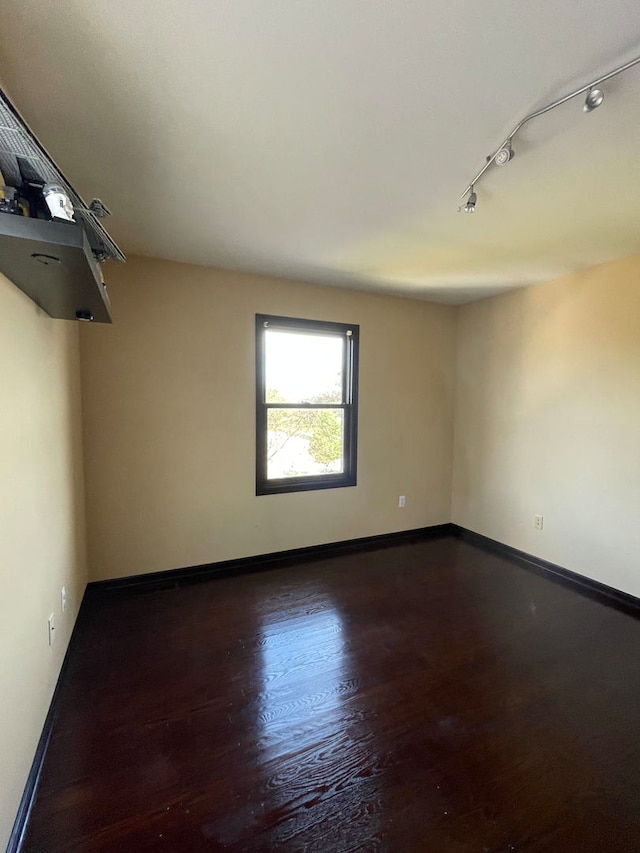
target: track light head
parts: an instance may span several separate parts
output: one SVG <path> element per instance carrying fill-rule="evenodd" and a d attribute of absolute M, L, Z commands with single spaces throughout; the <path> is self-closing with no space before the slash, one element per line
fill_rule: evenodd
<path fill-rule="evenodd" d="M 511 145 L 511 140 L 509 140 L 508 143 L 497 152 L 494 158 L 495 165 L 501 166 L 505 165 L 516 155 Z"/>
<path fill-rule="evenodd" d="M 470 194 L 468 199 L 462 210 L 467 213 L 474 213 L 476 208 L 477 199 L 477 195 L 472 185 Z"/>
<path fill-rule="evenodd" d="M 601 105 L 604 99 L 604 92 L 598 88 L 591 88 L 587 93 L 583 109 L 587 113 L 592 111 Z"/>

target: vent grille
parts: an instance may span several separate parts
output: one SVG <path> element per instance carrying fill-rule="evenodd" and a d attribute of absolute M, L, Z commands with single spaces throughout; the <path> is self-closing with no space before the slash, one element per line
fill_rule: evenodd
<path fill-rule="evenodd" d="M 125 262 L 125 256 L 110 236 L 97 217 L 88 209 L 86 204 L 59 169 L 21 118 L 5 94 L 0 89 L 0 170 L 9 184 L 19 186 L 22 180 L 19 159 L 23 164 L 22 171 L 39 177 L 43 183 L 58 183 L 64 187 L 71 200 L 77 217 L 82 223 L 92 250 L 98 260 L 113 259 L 120 262 Z"/>

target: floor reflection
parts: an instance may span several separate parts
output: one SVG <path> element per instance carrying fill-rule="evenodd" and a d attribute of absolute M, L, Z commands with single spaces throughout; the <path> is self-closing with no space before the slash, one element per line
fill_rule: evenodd
<path fill-rule="evenodd" d="M 314 610 L 292 608 L 282 614 L 269 614 L 264 617 L 260 640 L 261 670 L 260 677 L 262 685 L 258 716 L 259 744 L 264 759 L 268 760 L 285 752 L 302 749 L 318 740 L 319 728 L 329 732 L 336 729 L 342 719 L 343 694 L 348 676 L 345 655 L 345 642 L 342 619 L 328 598 L 314 602 Z"/>
<path fill-rule="evenodd" d="M 361 683 L 346 621 L 330 597 L 316 588 L 300 592 L 300 599 L 288 602 L 287 607 L 261 614 L 262 626 L 260 641 L 261 691 L 256 724 L 262 778 L 260 810 L 262 827 L 267 830 L 274 845 L 292 845 L 312 831 L 314 841 L 303 848 L 309 852 L 346 849 L 347 836 L 355 831 L 366 843 L 366 849 L 379 849 L 383 785 L 387 758 L 378 751 L 374 713 L 360 693 Z"/>

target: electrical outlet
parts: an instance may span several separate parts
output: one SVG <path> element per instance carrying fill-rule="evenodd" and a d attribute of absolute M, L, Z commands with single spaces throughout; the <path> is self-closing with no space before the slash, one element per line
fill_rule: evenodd
<path fill-rule="evenodd" d="M 406 499 L 404 495 L 400 495 L 398 501 L 398 507 L 400 508 L 404 508 L 405 506 L 405 501 Z"/>
<path fill-rule="evenodd" d="M 52 612 L 48 619 L 48 632 L 49 646 L 53 646 L 55 632 L 54 613 Z"/>
<path fill-rule="evenodd" d="M 61 612 L 65 613 L 67 603 L 67 599 L 66 586 L 61 587 Z"/>
<path fill-rule="evenodd" d="M 543 528 L 543 516 L 541 515 L 535 515 L 534 518 L 534 525 L 535 529 L 540 530 L 544 529 Z"/>

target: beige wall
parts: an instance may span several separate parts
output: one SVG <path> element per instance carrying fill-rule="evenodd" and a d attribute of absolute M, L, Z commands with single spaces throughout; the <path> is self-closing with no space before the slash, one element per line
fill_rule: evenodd
<path fill-rule="evenodd" d="M 75 325 L 49 319 L 27 297 L 0 275 L 0 580 L 0 685 L 0 848 L 4 851 L 85 586 L 85 559 L 78 349 L 78 331 Z M 56 634 L 53 648 L 48 645 L 47 618 L 52 610 L 55 614 Z M 60 589 L 66 584 L 68 602 L 66 612 L 61 614 Z"/>
<path fill-rule="evenodd" d="M 640 257 L 636 256 L 541 285 L 520 290 L 462 307 L 459 311 L 453 497 L 453 522 L 640 597 Z M 534 514 L 544 515 L 544 530 L 534 530 Z"/>
<path fill-rule="evenodd" d="M 95 579 L 174 568 L 447 522 L 450 515 L 454 338 L 455 310 L 449 307 L 333 288 L 313 286 L 136 257 L 123 266 L 112 265 L 105 270 L 114 309 L 114 326 L 82 328 L 81 338 L 90 566 Z M 360 324 L 361 347 L 358 484 L 355 488 L 255 497 L 255 407 L 254 316 L 261 312 Z M 407 495 L 406 509 L 398 509 L 398 495 Z"/>

